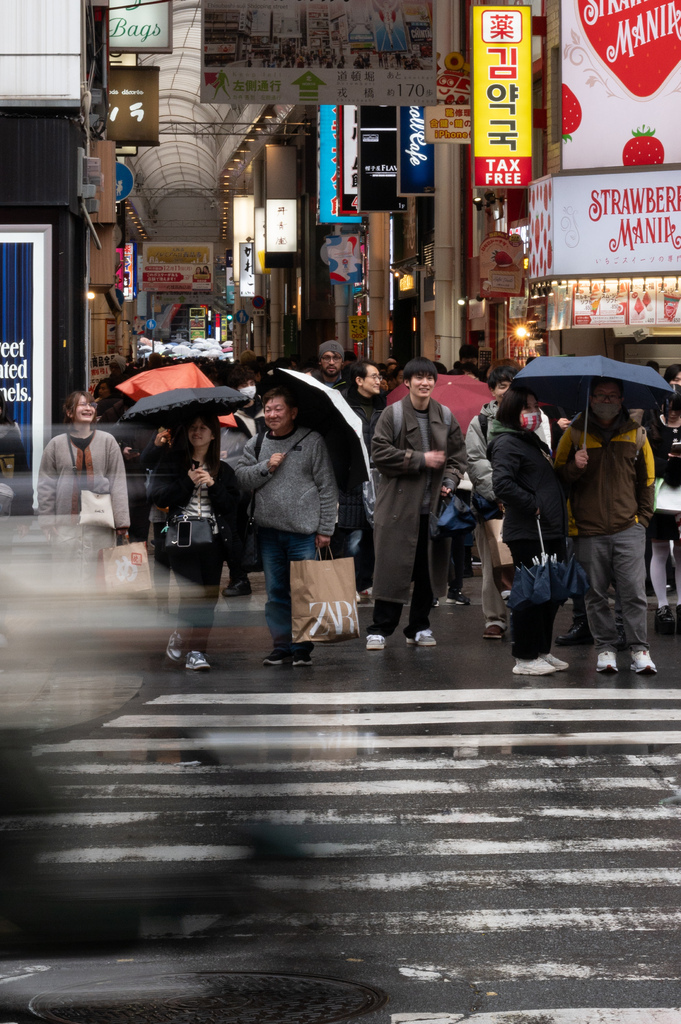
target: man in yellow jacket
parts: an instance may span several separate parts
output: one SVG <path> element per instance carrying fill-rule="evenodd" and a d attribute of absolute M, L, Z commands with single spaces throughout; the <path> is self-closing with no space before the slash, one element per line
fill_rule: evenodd
<path fill-rule="evenodd" d="M 562 437 L 557 450 L 555 464 L 557 473 L 567 489 L 571 512 L 576 526 L 575 555 L 589 576 L 590 588 L 586 595 L 586 608 L 589 625 L 595 640 L 598 672 L 617 672 L 616 647 L 618 637 L 614 614 L 610 606 L 608 591 L 613 580 L 620 596 L 627 644 L 631 653 L 631 669 L 638 673 L 655 674 L 656 668 L 650 657 L 647 638 L 647 601 L 645 591 L 645 532 L 654 508 L 654 467 L 652 451 L 643 430 L 629 415 L 623 404 L 623 387 L 619 380 L 598 377 L 593 383 L 585 439 L 584 434 L 584 414 L 580 415 Z"/>

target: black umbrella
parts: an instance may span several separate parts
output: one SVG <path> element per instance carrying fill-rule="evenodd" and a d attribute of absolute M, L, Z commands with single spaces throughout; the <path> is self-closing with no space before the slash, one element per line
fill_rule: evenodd
<path fill-rule="evenodd" d="M 345 400 L 340 392 L 327 387 L 309 375 L 290 370 L 276 368 L 271 373 L 272 385 L 285 387 L 293 393 L 298 409 L 296 425 L 317 431 L 324 437 L 331 459 L 340 490 L 347 491 L 369 479 L 369 461 L 364 441 L 361 421 Z"/>
<path fill-rule="evenodd" d="M 227 387 L 212 387 L 210 388 L 188 388 L 171 390 L 141 398 L 122 416 L 120 422 L 129 421 L 143 423 L 149 426 L 160 426 L 173 427 L 178 425 L 191 423 L 198 415 L 225 415 L 246 404 L 250 400 L 237 390 Z"/>

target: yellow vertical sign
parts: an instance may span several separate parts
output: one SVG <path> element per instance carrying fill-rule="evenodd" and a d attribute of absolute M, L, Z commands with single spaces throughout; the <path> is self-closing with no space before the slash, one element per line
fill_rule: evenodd
<path fill-rule="evenodd" d="M 360 342 L 366 340 L 368 332 L 368 319 L 366 315 L 354 316 L 349 317 L 349 329 L 350 339 L 354 342 Z"/>
<path fill-rule="evenodd" d="M 532 85 L 531 6 L 509 7 L 472 6 L 473 81 L 473 185 L 481 187 L 526 187 L 532 179 Z"/>

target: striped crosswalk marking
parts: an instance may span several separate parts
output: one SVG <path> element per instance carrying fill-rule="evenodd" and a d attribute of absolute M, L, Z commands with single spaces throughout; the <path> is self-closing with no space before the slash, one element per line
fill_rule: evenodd
<path fill-rule="evenodd" d="M 681 1009 L 647 1008 L 616 1009 L 606 1008 L 579 1008 L 577 1009 L 551 1009 L 529 1010 L 486 1013 L 476 1013 L 474 1017 L 462 1014 L 438 1013 L 403 1013 L 391 1014 L 391 1024 L 458 1024 L 464 1020 L 473 1021 L 477 1024 L 681 1024 Z"/>
<path fill-rule="evenodd" d="M 216 693 L 180 693 L 163 695 L 145 703 L 149 705 L 288 705 L 341 705 L 445 704 L 504 702 L 527 703 L 545 701 L 643 701 L 681 700 L 681 689 L 639 688 L 630 689 L 574 687 L 536 688 L 529 687 L 509 689 L 490 688 L 480 689 L 361 691 L 312 692 Z"/>

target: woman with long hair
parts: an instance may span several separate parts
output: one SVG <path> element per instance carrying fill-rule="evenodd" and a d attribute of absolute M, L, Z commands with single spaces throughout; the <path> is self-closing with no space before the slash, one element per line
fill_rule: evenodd
<path fill-rule="evenodd" d="M 156 506 L 168 509 L 168 526 L 165 536 L 168 559 L 180 589 L 179 618 L 178 628 L 171 634 L 166 651 L 167 657 L 175 664 L 183 664 L 189 670 L 206 670 L 210 668 L 206 655 L 224 560 L 236 538 L 236 517 L 239 495 L 233 470 L 220 459 L 220 425 L 216 415 L 200 415 L 176 433 L 171 450 L 166 453 L 152 479 L 151 496 Z"/>
<path fill-rule="evenodd" d="M 492 465 L 492 486 L 496 498 L 503 503 L 505 509 L 503 539 L 510 548 L 515 566 L 532 567 L 534 557 L 541 557 L 540 529 L 545 551 L 563 561 L 566 555 L 567 513 L 565 496 L 554 470 L 549 448 L 536 432 L 541 423 L 541 414 L 535 394 L 525 388 L 512 386 L 500 400 L 496 418 L 490 422 L 488 454 Z M 513 643 L 512 652 L 516 662 L 512 673 L 519 675 L 546 675 L 569 668 L 568 664 L 556 658 L 550 652 L 554 620 L 559 606 L 555 601 L 550 601 L 512 612 Z"/>
<path fill-rule="evenodd" d="M 124 464 L 118 444 L 111 435 L 95 428 L 96 408 L 92 396 L 86 391 L 73 391 L 64 403 L 64 420 L 66 431 L 53 438 L 44 449 L 38 476 L 38 508 L 41 529 L 56 546 L 60 557 L 70 562 L 70 573 L 76 572 L 82 581 L 92 576 L 99 549 L 114 546 L 116 535 L 127 537 L 130 520 Z M 82 494 L 83 490 L 110 495 L 114 527 L 83 525 L 78 521 L 82 508 Z"/>

